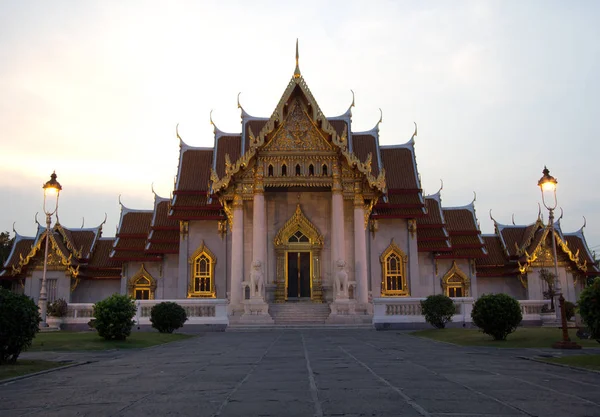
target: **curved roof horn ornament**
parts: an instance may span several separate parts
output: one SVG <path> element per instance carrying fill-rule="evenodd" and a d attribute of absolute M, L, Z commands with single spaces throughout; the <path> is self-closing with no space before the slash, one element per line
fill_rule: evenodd
<path fill-rule="evenodd" d="M 440 194 L 444 187 L 443 179 L 440 178 L 440 186 L 439 190 L 434 194 Z"/>
<path fill-rule="evenodd" d="M 41 227 L 41 225 L 38 220 L 38 213 L 40 212 L 36 212 L 35 215 L 34 220 L 37 225 Z"/>
<path fill-rule="evenodd" d="M 240 98 L 241 92 L 238 92 L 237 99 L 237 108 L 242 109 L 242 107 L 240 103 Z"/>
<path fill-rule="evenodd" d="M 539 202 L 538 203 L 538 215 L 537 219 L 538 221 L 542 221 L 543 223 L 542 215 L 541 206 Z"/>
<path fill-rule="evenodd" d="M 152 182 L 151 185 L 151 192 L 154 194 L 155 198 L 158 197 L 158 196 L 154 189 L 154 182 Z"/>
<path fill-rule="evenodd" d="M 512 217 L 512 222 L 513 226 L 516 226 L 515 221 L 515 216 L 513 212 Z"/>
<path fill-rule="evenodd" d="M 492 209 L 490 209 L 489 212 L 489 216 L 492 221 L 496 224 L 497 224 L 497 221 L 493 218 L 492 213 Z"/>
<path fill-rule="evenodd" d="M 472 205 L 474 205 L 475 201 L 476 203 L 477 196 L 475 191 L 473 191 L 474 196 L 472 201 L 471 204 Z"/>
<path fill-rule="evenodd" d="M 350 90 L 352 94 L 352 104 L 351 102 L 350 108 L 356 107 L 355 106 L 355 94 L 353 90 L 352 89 Z"/>
<path fill-rule="evenodd" d="M 82 218 L 82 222 L 81 229 L 83 229 L 84 228 L 85 220 L 83 216 Z"/>
<path fill-rule="evenodd" d="M 417 123 L 415 122 L 413 122 L 415 126 L 415 129 L 413 134 L 411 138 L 411 141 L 415 140 L 414 139 L 417 135 Z"/>
<path fill-rule="evenodd" d="M 213 126 L 213 133 L 216 134 L 217 128 L 214 122 L 213 121 L 212 117 L 213 109 L 211 109 L 209 115 L 210 124 Z"/>
<path fill-rule="evenodd" d="M 180 143 L 180 147 L 183 143 L 183 140 L 180 135 L 178 131 L 179 122 L 178 124 L 177 122 L 176 127 L 176 135 L 177 139 L 179 139 Z"/>
<path fill-rule="evenodd" d="M 15 228 L 16 221 L 14 221 L 12 227 L 12 229 L 16 236 L 18 234 Z"/>
<path fill-rule="evenodd" d="M 560 208 L 561 213 L 560 215 L 558 219 L 557 218 L 557 223 L 560 223 L 560 220 L 563 218 L 564 212 L 561 206 Z"/>
<path fill-rule="evenodd" d="M 122 209 L 124 206 L 121 199 L 121 194 L 119 194 L 118 198 L 118 202 Z"/>
<path fill-rule="evenodd" d="M 105 217 L 103 221 L 100 225 L 100 228 L 102 228 L 102 226 L 106 223 L 107 219 L 107 214 L 105 211 Z"/>
<path fill-rule="evenodd" d="M 586 227 L 587 223 L 586 217 L 584 216 L 583 215 L 584 222 L 580 230 L 582 230 Z M 13 227 L 13 232 L 14 230 L 14 225 Z"/>

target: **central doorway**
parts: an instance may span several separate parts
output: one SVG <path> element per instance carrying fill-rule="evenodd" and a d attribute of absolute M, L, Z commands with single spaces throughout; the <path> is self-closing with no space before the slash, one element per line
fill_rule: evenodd
<path fill-rule="evenodd" d="M 310 263 L 311 257 L 311 253 L 307 251 L 299 252 L 291 252 L 287 252 L 287 292 L 286 296 L 287 300 L 298 300 L 302 298 L 311 298 L 311 267 Z"/>

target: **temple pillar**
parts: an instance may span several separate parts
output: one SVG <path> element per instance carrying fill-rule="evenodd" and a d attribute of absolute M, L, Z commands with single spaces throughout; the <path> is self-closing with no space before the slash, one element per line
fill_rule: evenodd
<path fill-rule="evenodd" d="M 355 297 L 358 303 L 366 306 L 368 302 L 367 262 L 365 222 L 365 217 L 364 200 L 361 191 L 361 183 L 355 183 L 354 193 L 354 261 L 355 277 L 357 293 Z"/>
<path fill-rule="evenodd" d="M 258 165 L 256 169 L 253 199 L 253 263 L 259 261 L 261 266 L 260 267 L 264 278 L 264 282 L 270 282 L 267 277 L 266 264 L 266 237 L 267 233 L 266 226 L 266 216 L 264 195 L 263 174 L 262 165 Z M 263 292 L 263 297 L 266 297 Z"/>
<path fill-rule="evenodd" d="M 413 287 L 419 280 L 419 264 L 418 255 L 417 232 L 417 224 L 416 219 L 408 219 L 407 223 L 408 235 L 408 282 L 409 296 L 413 294 Z"/>
<path fill-rule="evenodd" d="M 241 304 L 243 300 L 242 285 L 244 275 L 243 266 L 244 264 L 243 259 L 244 255 L 243 234 L 244 221 L 243 218 L 243 202 L 240 188 L 237 188 L 234 197 L 232 211 L 232 238 L 231 261 L 231 276 L 230 299 L 230 310 L 234 310 L 241 309 Z"/>
<path fill-rule="evenodd" d="M 189 277 L 188 263 L 189 251 L 189 240 L 188 236 L 189 232 L 189 221 L 180 221 L 180 241 L 179 248 L 178 271 L 178 279 L 177 292 L 178 298 L 186 299 L 188 295 Z M 125 284 L 125 291 L 121 293 L 126 294 L 127 288 L 127 282 L 128 276 L 125 276 L 123 281 Z"/>
<path fill-rule="evenodd" d="M 240 322 L 245 323 L 273 323 L 273 320 L 269 314 L 269 307 L 265 300 L 266 295 L 265 284 L 267 280 L 265 256 L 266 252 L 266 216 L 264 196 L 263 171 L 263 165 L 258 161 L 255 171 L 253 201 L 253 245 L 252 252 L 253 256 L 252 269 L 247 276 L 251 279 L 245 283 L 250 287 L 250 299 L 244 301 L 244 314 L 240 317 Z"/>
<path fill-rule="evenodd" d="M 331 266 L 332 275 L 336 273 L 338 260 L 345 260 L 344 222 L 343 199 L 340 169 L 338 163 L 334 162 L 332 170 L 333 181 L 332 192 L 332 212 L 331 245 L 332 249 Z M 336 290 L 332 293 L 335 299 Z"/>

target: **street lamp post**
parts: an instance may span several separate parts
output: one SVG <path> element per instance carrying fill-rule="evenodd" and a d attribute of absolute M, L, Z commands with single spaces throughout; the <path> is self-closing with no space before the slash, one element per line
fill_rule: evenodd
<path fill-rule="evenodd" d="M 40 327 L 48 327 L 46 322 L 47 310 L 47 283 L 46 276 L 50 234 L 51 216 L 57 212 L 59 195 L 62 188 L 59 182 L 56 180 L 57 176 L 54 171 L 50 180 L 43 185 L 44 193 L 44 204 L 43 208 L 46 215 L 46 234 L 44 260 L 42 280 L 38 305 L 40 312 L 41 320 Z"/>
<path fill-rule="evenodd" d="M 550 175 L 549 171 L 545 165 L 543 172 L 543 176 L 538 182 L 542 195 L 542 200 L 544 205 L 549 211 L 549 219 L 548 226 L 550 230 L 554 263 L 555 287 L 554 285 L 555 295 L 554 303 L 557 317 L 561 322 L 562 328 L 562 340 L 554 343 L 551 347 L 559 349 L 579 349 L 582 347 L 576 343 L 571 341 L 568 334 L 566 315 L 564 304 L 565 300 L 563 295 L 559 277 L 556 244 L 554 229 L 554 211 L 557 206 L 557 202 L 556 191 L 557 181 L 554 177 Z M 550 194 L 552 198 L 547 202 L 546 194 Z"/>

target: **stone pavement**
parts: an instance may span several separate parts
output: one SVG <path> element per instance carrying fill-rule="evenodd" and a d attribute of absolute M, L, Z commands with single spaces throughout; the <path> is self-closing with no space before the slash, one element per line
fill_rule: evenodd
<path fill-rule="evenodd" d="M 398 331 L 378 332 L 360 329 L 330 330 L 311 330 L 298 330 L 208 333 L 192 339 L 142 350 L 82 354 L 76 359 L 95 362 L 0 385 L 0 416 L 182 416 L 427 416 L 600 416 L 600 374 L 580 371 L 519 359 L 519 355 L 540 353 L 530 351 L 464 348 L 417 338 Z"/>

